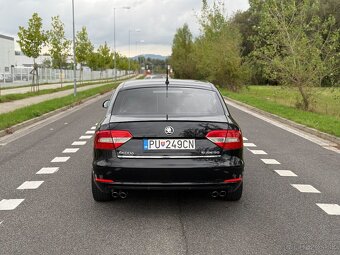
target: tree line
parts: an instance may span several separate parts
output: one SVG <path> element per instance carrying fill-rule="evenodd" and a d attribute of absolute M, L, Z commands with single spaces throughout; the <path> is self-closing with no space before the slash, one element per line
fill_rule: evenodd
<path fill-rule="evenodd" d="M 72 41 L 66 38 L 65 34 L 64 23 L 61 21 L 59 16 L 52 17 L 51 25 L 51 29 L 47 31 L 43 30 L 42 18 L 37 13 L 33 13 L 32 17 L 29 19 L 27 28 L 19 25 L 18 39 L 19 37 L 18 43 L 24 55 L 33 58 L 34 65 L 33 67 L 33 83 L 37 82 L 34 79 L 38 79 L 38 65 L 36 64 L 36 60 L 41 54 L 43 47 L 47 46 L 49 54 L 51 58 L 51 67 L 59 69 L 61 73 L 63 69 L 69 68 L 73 68 L 73 63 L 68 63 L 67 60 L 71 53 Z M 84 66 L 88 66 L 91 70 L 99 70 L 102 72 L 107 69 L 114 69 L 114 55 L 116 55 L 116 59 L 117 69 L 124 70 L 129 70 L 127 69 L 135 70 L 139 69 L 138 62 L 131 60 L 130 63 L 128 58 L 118 53 L 114 54 L 106 42 L 99 46 L 97 50 L 95 50 L 94 46 L 89 38 L 87 30 L 84 25 L 76 34 L 75 51 L 76 62 L 80 65 L 81 75 L 81 81 L 82 79 L 82 71 Z M 62 74 L 59 78 L 62 79 Z"/>
<path fill-rule="evenodd" d="M 170 62 L 177 78 L 204 79 L 237 92 L 246 84 L 265 84 L 289 86 L 297 90 L 301 94 L 296 104 L 299 108 L 308 110 L 314 95 L 313 87 L 322 86 L 340 86 L 340 11 L 340 1 L 336 0 L 249 0 L 250 7 L 247 11 L 239 12 L 229 18 L 225 16 L 225 7 L 222 1 L 215 1 L 210 5 L 203 0 L 201 12 L 196 16 L 200 26 L 200 35 L 194 38 L 187 24 L 177 30 L 173 40 L 172 51 Z"/>

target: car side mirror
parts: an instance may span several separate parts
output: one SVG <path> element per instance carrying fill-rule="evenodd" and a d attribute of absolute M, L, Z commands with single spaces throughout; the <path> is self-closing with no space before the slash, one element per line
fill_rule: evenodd
<path fill-rule="evenodd" d="M 110 101 L 111 100 L 105 100 L 102 105 L 103 108 L 108 108 Z"/>

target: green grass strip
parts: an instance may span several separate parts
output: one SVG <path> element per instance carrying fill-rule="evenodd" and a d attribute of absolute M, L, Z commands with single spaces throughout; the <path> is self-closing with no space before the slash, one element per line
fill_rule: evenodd
<path fill-rule="evenodd" d="M 46 101 L 23 108 L 21 108 L 11 112 L 3 114 L 0 114 L 0 130 L 6 129 L 17 124 L 33 118 L 38 117 L 44 114 L 66 106 L 75 105 L 79 104 L 83 100 L 89 97 L 99 94 L 103 94 L 110 91 L 115 88 L 116 88 L 119 82 L 115 82 L 98 87 L 79 92 L 78 92 L 76 97 L 73 96 L 73 94 L 67 96 Z"/>
<path fill-rule="evenodd" d="M 263 100 L 254 96 L 241 93 L 235 93 L 224 89 L 220 89 L 221 93 L 225 96 L 252 106 L 265 111 L 282 117 L 304 125 L 335 136 L 340 137 L 340 119 L 334 116 L 312 112 L 309 112 L 297 109 L 293 107 L 281 105 L 277 103 Z"/>

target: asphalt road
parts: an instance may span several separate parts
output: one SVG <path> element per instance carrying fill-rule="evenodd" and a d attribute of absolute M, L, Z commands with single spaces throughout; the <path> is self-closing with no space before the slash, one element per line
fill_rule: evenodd
<path fill-rule="evenodd" d="M 105 110 L 101 108 L 101 99 L 40 127 L 16 139 L 15 135 L 8 141 L 2 139 L 0 149 L 0 255 L 15 254 L 262 254 L 340 254 L 340 154 L 323 148 L 312 142 L 234 108 L 230 107 L 234 117 L 240 124 L 246 138 L 245 159 L 246 165 L 244 195 L 239 202 L 226 202 L 212 199 L 204 192 L 130 192 L 128 198 L 107 203 L 97 203 L 93 201 L 90 188 L 90 181 L 92 150 L 92 139 L 78 139 L 82 136 L 93 136 L 87 133 L 104 114 Z M 281 176 L 273 170 L 289 170 L 297 176 Z M 43 170 L 54 172 L 50 174 L 35 174 L 44 167 L 54 167 Z M 57 157 L 71 157 L 65 162 L 52 162 Z M 267 164 L 261 159 L 275 159 L 279 164 Z M 62 153 L 67 148 L 80 148 L 74 153 Z M 267 155 L 255 154 L 249 150 L 263 150 Z M 85 145 L 71 145 L 76 141 L 86 141 Z M 295 184 L 312 186 L 291 186 Z M 318 204 L 332 204 L 327 207 Z M 34 181 L 23 185 L 25 181 Z"/>

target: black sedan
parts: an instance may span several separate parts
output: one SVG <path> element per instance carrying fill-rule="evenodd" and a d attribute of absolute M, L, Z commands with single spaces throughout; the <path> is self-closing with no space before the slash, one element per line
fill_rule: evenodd
<path fill-rule="evenodd" d="M 212 197 L 217 197 L 232 201 L 238 200 L 242 197 L 244 164 L 243 157 L 243 142 L 241 130 L 230 114 L 222 97 L 213 84 L 190 80 L 171 80 L 169 85 L 159 80 L 139 80 L 124 82 L 114 91 L 111 99 L 104 102 L 103 107 L 107 108 L 106 116 L 97 126 L 94 142 L 94 152 L 92 178 L 92 190 L 94 201 L 108 201 L 118 197 L 126 198 L 128 190 L 154 189 L 169 190 L 186 190 L 203 189 L 211 192 Z"/>

